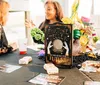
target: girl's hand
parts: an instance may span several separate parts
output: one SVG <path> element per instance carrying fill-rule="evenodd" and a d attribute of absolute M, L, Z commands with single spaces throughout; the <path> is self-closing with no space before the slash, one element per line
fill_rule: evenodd
<path fill-rule="evenodd" d="M 30 21 L 31 20 L 26 20 L 25 23 L 26 28 L 33 28 L 35 25 L 32 20 Z"/>

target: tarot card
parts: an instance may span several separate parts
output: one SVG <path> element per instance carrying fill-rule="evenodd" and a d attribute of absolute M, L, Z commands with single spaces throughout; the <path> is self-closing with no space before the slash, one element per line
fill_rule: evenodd
<path fill-rule="evenodd" d="M 64 24 L 59 23 L 55 24 L 49 25 L 48 29 L 47 27 L 45 34 L 46 32 L 45 37 L 45 49 L 46 47 L 45 52 L 46 59 L 45 60 L 48 64 L 48 62 L 52 62 L 56 64 L 56 65 L 63 66 L 67 66 L 65 67 L 70 66 L 68 67 L 72 66 L 73 61 L 71 60 L 73 60 L 72 57 L 72 43 L 73 45 L 72 41 L 73 39 L 72 35 L 72 31 L 73 27 L 72 24 Z"/>
<path fill-rule="evenodd" d="M 1 72 L 10 73 L 22 67 L 22 66 L 13 65 L 7 64 L 3 64 L 5 65 L 0 66 L 0 70 Z"/>
<path fill-rule="evenodd" d="M 42 73 L 41 73 L 28 81 L 31 83 L 33 83 L 37 85 L 59 85 L 65 78 L 66 77 L 62 77 L 57 75 L 50 75 Z"/>

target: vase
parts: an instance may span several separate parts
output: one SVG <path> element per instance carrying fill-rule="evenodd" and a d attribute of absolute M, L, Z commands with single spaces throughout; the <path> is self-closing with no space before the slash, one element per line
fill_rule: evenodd
<path fill-rule="evenodd" d="M 33 36 L 33 41 L 38 44 L 45 44 L 40 40 L 36 40 Z"/>

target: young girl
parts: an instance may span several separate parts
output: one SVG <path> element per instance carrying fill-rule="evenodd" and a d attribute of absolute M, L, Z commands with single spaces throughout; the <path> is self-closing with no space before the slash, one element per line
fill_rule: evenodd
<path fill-rule="evenodd" d="M 39 28 L 45 33 L 45 30 L 49 24 L 52 24 L 61 22 L 62 23 L 61 19 L 64 17 L 61 5 L 55 0 L 54 1 L 52 0 L 47 0 L 44 5 L 45 9 L 45 21 L 40 24 Z M 74 41 L 73 46 L 74 47 L 73 51 L 73 55 L 77 56 L 78 54 L 79 52 L 80 54 L 80 49 L 79 40 L 75 40 L 77 41 Z M 33 28 L 35 26 L 33 22 L 31 21 L 26 20 L 26 23 L 25 24 L 27 28 Z M 78 46 L 79 48 L 76 50 L 76 49 Z"/>
<path fill-rule="evenodd" d="M 13 43 L 10 45 L 8 45 L 8 41 L 7 41 L 5 33 L 3 27 L 6 23 L 9 9 L 9 5 L 7 1 L 6 3 L 6 0 L 0 0 L 0 54 L 2 54 L 14 51 L 17 47 L 16 44 L 17 43 Z"/>
<path fill-rule="evenodd" d="M 49 24 L 53 24 L 57 22 L 61 22 L 61 20 L 63 17 L 63 13 L 62 9 L 60 5 L 57 1 L 49 0 L 47 2 L 46 1 L 44 5 L 45 9 L 45 21 L 44 21 L 40 24 L 39 28 L 44 32 L 47 25 L 48 26 Z M 34 23 L 27 20 L 25 24 L 27 28 L 33 28 L 35 26 Z"/>

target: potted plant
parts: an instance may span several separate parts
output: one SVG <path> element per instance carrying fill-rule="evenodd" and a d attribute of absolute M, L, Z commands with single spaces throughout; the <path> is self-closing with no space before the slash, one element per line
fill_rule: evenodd
<path fill-rule="evenodd" d="M 44 42 L 44 35 L 43 31 L 42 31 L 38 28 L 33 28 L 31 31 L 31 35 L 33 39 L 34 42 L 39 44 L 43 44 Z"/>

